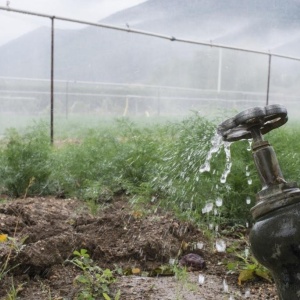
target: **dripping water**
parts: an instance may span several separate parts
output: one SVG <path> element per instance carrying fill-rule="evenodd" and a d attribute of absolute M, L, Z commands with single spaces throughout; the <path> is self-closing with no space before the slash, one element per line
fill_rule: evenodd
<path fill-rule="evenodd" d="M 218 134 L 216 132 L 211 141 L 212 146 L 208 152 L 206 158 L 206 159 L 203 165 L 201 165 L 200 170 L 199 168 L 200 173 L 207 172 L 209 172 L 211 168 L 210 163 L 213 154 L 219 152 L 223 143 L 222 137 Z"/>
<path fill-rule="evenodd" d="M 220 179 L 220 182 L 224 184 L 225 182 L 226 184 L 227 177 L 229 174 L 231 170 L 232 165 L 231 156 L 230 147 L 231 143 L 229 142 L 224 142 L 224 149 L 226 156 L 226 162 L 224 171 Z"/>

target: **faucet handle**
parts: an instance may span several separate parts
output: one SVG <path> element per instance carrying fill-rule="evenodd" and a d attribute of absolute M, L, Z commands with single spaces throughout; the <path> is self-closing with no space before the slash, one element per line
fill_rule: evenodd
<path fill-rule="evenodd" d="M 265 134 L 272 130 L 281 126 L 285 124 L 288 120 L 286 108 L 281 105 L 276 104 L 263 107 L 256 107 L 245 110 L 239 113 L 235 116 L 226 120 L 217 126 L 217 130 L 218 134 L 222 135 L 224 141 L 230 141 L 228 142 L 237 141 L 243 139 L 249 139 L 254 138 L 253 134 L 253 128 L 258 129 L 261 134 Z"/>

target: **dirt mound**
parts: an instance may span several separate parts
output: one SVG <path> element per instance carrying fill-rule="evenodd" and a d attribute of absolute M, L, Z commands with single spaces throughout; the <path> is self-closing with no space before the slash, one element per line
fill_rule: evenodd
<path fill-rule="evenodd" d="M 7 234 L 10 238 L 9 243 L 0 243 L 0 269 L 8 262 L 7 269 L 14 268 L 1 280 L 0 299 L 2 300 L 12 286 L 19 289 L 18 298 L 27 300 L 31 299 L 40 300 L 46 299 L 67 300 L 75 299 L 76 289 L 74 285 L 74 279 L 81 271 L 71 264 L 65 264 L 66 260 L 71 258 L 74 250 L 86 249 L 92 258 L 100 267 L 113 269 L 117 266 L 126 269 L 139 268 L 142 272 L 151 271 L 169 263 L 170 259 L 180 258 L 184 255 L 191 252 L 200 255 L 204 260 L 207 268 L 201 271 L 206 276 L 206 286 L 202 287 L 197 283 L 198 273 L 190 273 L 189 277 L 194 283 L 193 291 L 184 287 L 178 287 L 178 283 L 174 277 L 154 278 L 125 276 L 119 277 L 116 289 L 122 290 L 122 300 L 155 299 L 201 299 L 228 299 L 229 295 L 223 288 L 225 276 L 236 299 L 242 299 L 245 287 L 237 287 L 237 277 L 227 276 L 225 268 L 219 263 L 224 257 L 225 253 L 217 253 L 213 251 L 210 243 L 199 229 L 188 222 L 179 221 L 172 214 L 163 212 L 152 207 L 133 208 L 125 198 L 119 197 L 95 215 L 91 214 L 89 209 L 80 201 L 69 199 L 39 198 L 19 199 L 0 204 L 0 234 Z M 274 285 L 265 284 L 258 298 L 254 297 L 252 292 L 252 299 L 276 299 Z M 259 288 L 255 284 L 250 287 L 255 292 Z"/>
<path fill-rule="evenodd" d="M 11 267 L 19 266 L 13 270 L 15 275 L 25 274 L 31 278 L 38 275 L 44 278 L 48 277 L 71 256 L 74 250 L 87 249 L 92 259 L 102 267 L 112 268 L 116 265 L 123 268 L 139 268 L 144 271 L 151 270 L 169 262 L 169 260 L 192 250 L 203 255 L 202 250 L 195 250 L 195 245 L 200 242 L 205 245 L 207 243 L 201 231 L 194 226 L 186 222 L 181 222 L 169 214 L 165 214 L 158 212 L 150 214 L 145 210 L 133 210 L 125 199 L 120 198 L 103 210 L 96 216 L 91 215 L 86 207 L 80 201 L 48 198 L 31 198 L 24 200 L 17 200 L 1 205 L 0 210 L 0 228 L 2 233 L 14 238 L 14 248 L 9 263 Z M 11 248 L 5 244 L 1 244 L 0 262 L 4 262 Z"/>

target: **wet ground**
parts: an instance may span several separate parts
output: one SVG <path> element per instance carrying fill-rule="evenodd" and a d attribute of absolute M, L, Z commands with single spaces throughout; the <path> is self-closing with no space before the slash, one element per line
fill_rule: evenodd
<path fill-rule="evenodd" d="M 9 242 L 0 242 L 0 269 L 5 267 L 12 270 L 0 280 L 0 299 L 10 299 L 6 297 L 12 287 L 19 290 L 17 299 L 33 300 L 45 299 L 68 300 L 76 299 L 78 288 L 74 282 L 81 270 L 66 261 L 71 258 L 74 250 L 86 249 L 95 263 L 102 268 L 119 269 L 128 272 L 133 269 L 138 270 L 137 275 L 117 275 L 117 282 L 113 284 L 112 290 L 121 290 L 121 300 L 156 299 L 170 300 L 181 299 L 196 300 L 207 299 L 277 299 L 274 284 L 256 279 L 238 286 L 238 274 L 228 274 L 226 267 L 221 263 L 226 259 L 230 259 L 229 254 L 217 252 L 213 246 L 213 241 L 194 225 L 180 221 L 170 213 L 166 213 L 153 206 L 133 208 L 124 196 L 120 196 L 104 206 L 97 214 L 91 214 L 91 210 L 80 201 L 70 199 L 34 198 L 5 201 L 0 205 L 0 234 L 7 234 L 10 238 Z M 191 268 L 180 276 L 155 276 L 156 272 L 175 258 L 179 259 L 187 253 L 194 253 L 201 256 L 206 261 L 206 268 L 196 270 Z M 199 275 L 204 277 L 204 282 L 199 285 Z"/>

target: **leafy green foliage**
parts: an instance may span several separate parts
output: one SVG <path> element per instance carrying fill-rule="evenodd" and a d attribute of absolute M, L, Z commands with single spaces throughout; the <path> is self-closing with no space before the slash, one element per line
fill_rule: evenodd
<path fill-rule="evenodd" d="M 300 152 L 299 131 L 299 127 L 298 123 L 292 123 L 284 126 L 276 130 L 270 132 L 266 137 L 266 138 L 272 145 L 275 151 L 283 174 L 286 181 L 295 181 L 299 183 L 300 173 Z"/>
<path fill-rule="evenodd" d="M 246 202 L 246 197 L 250 195 L 254 195 L 259 188 L 259 182 L 253 176 L 253 184 L 249 186 L 245 172 L 246 165 L 253 175 L 255 173 L 251 155 L 247 150 L 248 143 L 244 142 L 236 143 L 231 145 L 232 168 L 225 183 L 219 182 L 224 171 L 226 160 L 225 154 L 223 150 L 213 154 L 210 162 L 212 171 L 200 173 L 200 168 L 205 162 L 208 152 L 212 147 L 212 140 L 216 134 L 216 126 L 195 113 L 193 116 L 179 123 L 169 125 L 166 135 L 168 138 L 168 142 L 161 145 L 160 154 L 162 161 L 157 167 L 156 177 L 153 179 L 154 187 L 163 193 L 164 200 L 162 202 L 169 207 L 178 211 L 180 215 L 190 219 L 198 220 L 200 218 L 212 222 L 227 222 L 231 219 L 233 223 L 240 222 L 250 219 L 249 206 Z M 217 207 L 218 213 L 202 214 L 202 210 L 208 202 L 214 204 L 217 198 L 223 199 L 223 206 Z"/>
<path fill-rule="evenodd" d="M 273 281 L 270 271 L 260 264 L 255 258 L 251 252 L 249 244 L 243 235 L 241 235 L 239 240 L 236 241 L 231 247 L 227 248 L 227 252 L 233 254 L 235 260 L 227 262 L 227 268 L 229 272 L 234 273 L 239 273 L 238 280 L 238 284 L 240 285 L 244 282 L 251 280 L 257 277 L 271 282 Z M 242 243 L 244 247 L 241 246 Z"/>
<path fill-rule="evenodd" d="M 91 130 L 82 140 L 79 144 L 70 144 L 60 149 L 56 149 L 53 154 L 53 167 L 51 178 L 54 189 L 54 193 L 68 195 L 72 195 L 84 199 L 91 199 L 101 202 L 109 201 L 113 194 L 121 190 L 126 190 L 129 194 L 137 191 L 143 183 L 149 182 L 154 170 L 154 163 L 157 159 L 157 150 L 159 142 L 153 131 L 143 128 L 142 129 L 125 119 L 119 119 L 109 130 Z"/>
<path fill-rule="evenodd" d="M 113 299 L 110 295 L 111 293 L 109 286 L 116 281 L 113 273 L 111 270 L 107 269 L 104 270 L 95 264 L 88 254 L 86 249 L 82 249 L 79 251 L 73 251 L 74 257 L 72 260 L 66 260 L 82 270 L 82 274 L 78 275 L 75 279 L 75 284 L 79 287 L 79 291 L 76 299 L 81 300 L 93 300 L 98 299 L 113 300 L 119 300 L 121 294 L 119 290 Z"/>
<path fill-rule="evenodd" d="M 108 203 L 116 193 L 127 193 L 139 201 L 150 202 L 174 210 L 180 217 L 219 225 L 251 222 L 250 208 L 254 205 L 255 194 L 262 188 L 254 165 L 248 141 L 235 142 L 230 145 L 232 167 L 225 183 L 219 182 L 225 167 L 226 159 L 224 151 L 213 153 L 210 163 L 212 169 L 208 172 L 199 172 L 211 148 L 217 125 L 195 113 L 185 119 L 180 121 L 152 125 L 148 123 L 136 124 L 125 118 L 93 129 L 85 129 L 83 136 L 76 136 L 76 139 L 50 146 L 47 126 L 40 124 L 30 127 L 22 134 L 14 130 L 8 131 L 6 138 L 0 149 L 0 191 L 16 196 L 48 194 L 67 197 L 75 197 L 88 201 L 96 214 L 97 210 L 96 205 Z M 300 144 L 297 139 L 299 129 L 293 126 L 273 130 L 267 136 L 275 150 L 285 178 L 290 181 L 299 178 L 300 152 Z M 206 204 L 212 204 L 213 208 L 210 213 L 201 213 Z M 222 199 L 222 205 L 216 206 L 216 199 Z M 251 203 L 245 201 L 250 196 Z"/>
<path fill-rule="evenodd" d="M 48 179 L 51 172 L 49 164 L 50 146 L 45 124 L 37 124 L 27 129 L 26 133 L 22 135 L 17 132 L 16 130 L 12 129 L 7 132 L 6 143 L 5 147 L 1 149 L 0 168 L 0 174 L 1 186 L 9 193 L 14 196 L 41 194 L 46 192 Z"/>

